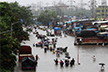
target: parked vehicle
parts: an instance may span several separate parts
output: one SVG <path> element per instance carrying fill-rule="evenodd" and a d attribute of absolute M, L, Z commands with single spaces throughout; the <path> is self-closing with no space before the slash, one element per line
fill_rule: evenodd
<path fill-rule="evenodd" d="M 21 61 L 23 57 L 32 57 L 33 55 L 32 54 L 32 50 L 30 46 L 26 45 L 22 45 L 20 48 L 18 54 L 19 52 L 18 57 L 19 55 L 19 61 Z"/>
<path fill-rule="evenodd" d="M 21 63 L 22 67 L 21 65 L 22 69 L 23 70 L 35 70 L 36 68 L 36 59 L 35 61 L 34 57 L 23 57 Z"/>
<path fill-rule="evenodd" d="M 55 27 L 54 30 L 54 34 L 57 35 L 61 35 L 61 28 L 57 27 Z"/>

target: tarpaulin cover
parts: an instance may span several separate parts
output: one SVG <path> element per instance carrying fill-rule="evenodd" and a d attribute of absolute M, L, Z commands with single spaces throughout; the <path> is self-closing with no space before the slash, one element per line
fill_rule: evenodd
<path fill-rule="evenodd" d="M 76 20 L 72 20 L 72 22 L 76 22 Z"/>
<path fill-rule="evenodd" d="M 87 30 L 92 30 L 96 32 L 96 33 L 99 32 L 98 29 L 94 28 L 91 28 Z"/>
<path fill-rule="evenodd" d="M 55 26 L 54 31 L 61 30 L 61 28 L 57 27 L 56 28 Z"/>
<path fill-rule="evenodd" d="M 87 29 L 90 30 L 96 30 L 96 28 L 89 28 L 91 29 Z"/>
<path fill-rule="evenodd" d="M 71 21 L 68 21 L 67 24 L 71 23 Z"/>
<path fill-rule="evenodd" d="M 32 57 L 23 57 L 22 60 L 22 66 L 25 67 L 29 66 L 33 67 L 36 66 L 36 62 L 34 58 Z"/>
<path fill-rule="evenodd" d="M 74 29 L 78 29 L 82 27 L 74 27 Z"/>
<path fill-rule="evenodd" d="M 82 30 L 79 35 L 81 37 L 93 37 L 98 35 L 94 32 L 96 31 L 88 30 Z"/>

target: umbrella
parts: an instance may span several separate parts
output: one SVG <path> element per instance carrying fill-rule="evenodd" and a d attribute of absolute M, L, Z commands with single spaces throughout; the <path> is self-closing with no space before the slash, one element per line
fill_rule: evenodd
<path fill-rule="evenodd" d="M 70 60 L 67 58 L 63 58 L 63 60 Z"/>
<path fill-rule="evenodd" d="M 47 48 L 47 46 L 44 46 L 44 48 Z"/>
<path fill-rule="evenodd" d="M 103 63 L 99 63 L 99 65 L 106 65 Z"/>
<path fill-rule="evenodd" d="M 61 47 L 56 48 L 59 50 L 60 50 L 64 49 Z"/>
<path fill-rule="evenodd" d="M 56 52 L 60 52 L 60 50 L 56 50 Z"/>
<path fill-rule="evenodd" d="M 41 42 L 36 42 L 39 43 L 43 43 Z"/>
<path fill-rule="evenodd" d="M 44 39 L 44 41 L 49 41 L 51 39 L 46 38 L 48 39 Z"/>
<path fill-rule="evenodd" d="M 47 41 L 44 41 L 44 43 L 47 43 Z"/>

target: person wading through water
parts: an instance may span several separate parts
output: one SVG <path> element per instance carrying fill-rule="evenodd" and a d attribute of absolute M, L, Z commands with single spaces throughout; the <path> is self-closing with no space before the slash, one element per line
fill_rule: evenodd
<path fill-rule="evenodd" d="M 58 65 L 58 59 L 56 59 L 58 58 L 54 59 L 56 65 Z"/>

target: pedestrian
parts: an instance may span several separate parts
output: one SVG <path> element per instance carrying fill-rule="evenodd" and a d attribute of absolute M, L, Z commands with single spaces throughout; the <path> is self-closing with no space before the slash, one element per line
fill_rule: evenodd
<path fill-rule="evenodd" d="M 62 34 L 61 33 L 60 38 L 62 38 Z"/>
<path fill-rule="evenodd" d="M 65 66 L 67 67 L 69 64 L 69 60 L 65 60 Z"/>
<path fill-rule="evenodd" d="M 63 54 L 63 52 L 64 51 L 60 50 L 60 54 Z"/>
<path fill-rule="evenodd" d="M 55 42 L 57 42 L 57 39 L 59 38 L 55 38 Z"/>
<path fill-rule="evenodd" d="M 53 54 L 55 54 L 55 49 L 53 49 Z"/>
<path fill-rule="evenodd" d="M 36 65 L 37 67 L 38 62 L 36 59 Z"/>
<path fill-rule="evenodd" d="M 59 62 L 61 67 L 63 67 L 64 63 L 61 59 L 60 62 Z"/>
<path fill-rule="evenodd" d="M 38 31 L 36 31 L 36 34 L 38 34 Z"/>
<path fill-rule="evenodd" d="M 47 52 L 47 48 L 48 47 L 44 46 L 44 50 L 45 54 Z"/>
<path fill-rule="evenodd" d="M 56 52 L 56 56 L 59 57 L 60 57 L 60 56 L 59 52 Z"/>
<path fill-rule="evenodd" d="M 47 36 L 49 36 L 49 32 L 47 30 Z"/>
<path fill-rule="evenodd" d="M 35 47 L 35 43 L 33 43 L 33 47 Z"/>
<path fill-rule="evenodd" d="M 56 59 L 58 58 L 54 59 L 56 65 L 58 65 L 58 59 Z"/>
<path fill-rule="evenodd" d="M 68 49 L 67 45 L 64 49 L 64 52 L 67 52 L 67 47 Z"/>
<path fill-rule="evenodd" d="M 52 45 L 55 41 L 54 40 L 54 37 L 52 40 Z"/>
<path fill-rule="evenodd" d="M 74 66 L 75 61 L 73 57 L 72 60 L 71 59 L 70 63 L 71 68 L 73 64 Z"/>
<path fill-rule="evenodd" d="M 56 43 L 52 44 L 54 45 L 54 48 L 56 48 Z"/>
<path fill-rule="evenodd" d="M 51 46 L 50 49 L 51 52 L 53 50 Z"/>
<path fill-rule="evenodd" d="M 105 69 L 104 64 L 102 64 L 101 69 L 101 71 L 104 71 L 104 67 Z"/>
<path fill-rule="evenodd" d="M 38 55 L 36 55 L 36 62 L 39 58 L 40 59 Z"/>
<path fill-rule="evenodd" d="M 43 48 L 43 44 L 42 43 L 40 44 L 41 48 Z"/>
<path fill-rule="evenodd" d="M 64 36 L 65 37 L 67 37 L 65 33 Z"/>
<path fill-rule="evenodd" d="M 93 61 L 97 61 L 96 60 L 95 54 L 92 58 L 93 58 Z"/>

